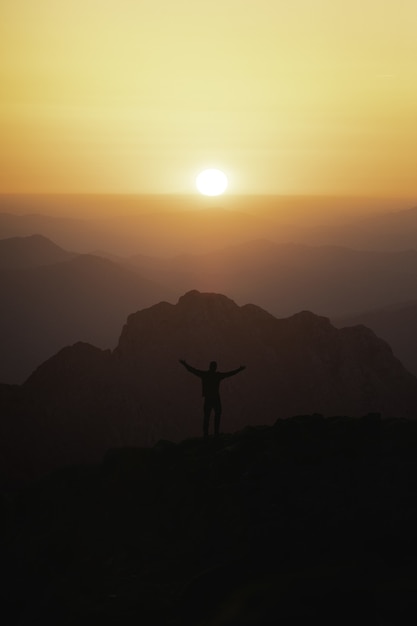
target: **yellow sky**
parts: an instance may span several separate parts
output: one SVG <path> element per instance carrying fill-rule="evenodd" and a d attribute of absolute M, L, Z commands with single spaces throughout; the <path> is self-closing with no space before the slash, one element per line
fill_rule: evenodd
<path fill-rule="evenodd" d="M 393 196 L 417 196 L 417 0 L 155 0 L 2 0 L 0 4 L 0 192 L 101 192 L 150 193 L 193 192 L 196 172 L 209 165 L 226 170 L 234 193 L 335 194 Z"/>

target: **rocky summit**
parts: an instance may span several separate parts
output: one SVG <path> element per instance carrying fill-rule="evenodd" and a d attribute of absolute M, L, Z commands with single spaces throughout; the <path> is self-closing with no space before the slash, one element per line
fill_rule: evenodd
<path fill-rule="evenodd" d="M 177 444 L 162 440 L 151 448 L 114 448 L 96 465 L 63 468 L 19 490 L 4 492 L 1 497 L 0 569 L 3 581 L 0 593 L 3 623 L 9 626 L 91 626 L 135 626 L 255 626 L 319 624 L 350 626 L 355 623 L 387 625 L 414 624 L 417 617 L 417 587 L 414 569 L 417 557 L 415 488 L 417 484 L 417 422 L 386 419 L 371 415 L 359 419 L 306 415 L 278 421 L 272 426 L 254 427 L 206 441 L 200 438 L 185 440 Z"/>
<path fill-rule="evenodd" d="M 200 381 L 185 370 L 177 361 L 182 358 L 198 369 L 207 369 L 210 361 L 216 360 L 220 371 L 228 371 L 245 364 L 246 369 L 238 375 L 222 382 L 221 391 L 223 409 L 221 432 L 233 432 L 250 425 L 273 424 L 277 419 L 299 414 L 345 415 L 358 416 L 376 412 L 386 418 L 392 416 L 415 418 L 417 403 L 417 381 L 394 356 L 389 346 L 364 326 L 336 329 L 327 319 L 305 311 L 284 319 L 278 319 L 254 305 L 239 306 L 224 295 L 191 291 L 180 298 L 176 305 L 163 302 L 129 315 L 115 350 L 101 350 L 85 343 L 78 343 L 65 348 L 41 365 L 22 386 L 0 388 L 1 438 L 5 442 L 2 463 L 3 474 L 12 471 L 18 479 L 67 463 L 98 461 L 108 448 L 118 446 L 151 446 L 161 438 L 177 442 L 202 433 L 202 402 Z"/>

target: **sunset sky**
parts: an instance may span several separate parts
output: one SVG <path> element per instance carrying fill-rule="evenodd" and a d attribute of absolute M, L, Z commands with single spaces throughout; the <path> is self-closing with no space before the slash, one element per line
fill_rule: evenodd
<path fill-rule="evenodd" d="M 101 0 L 2 0 L 0 7 L 0 193 L 193 193 L 195 176 L 204 167 L 218 167 L 227 173 L 232 193 L 299 194 L 328 194 L 417 197 L 417 0 Z"/>

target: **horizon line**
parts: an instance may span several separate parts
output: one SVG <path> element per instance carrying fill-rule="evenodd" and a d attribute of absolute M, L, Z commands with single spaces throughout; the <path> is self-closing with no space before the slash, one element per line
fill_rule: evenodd
<path fill-rule="evenodd" d="M 216 196 L 204 196 L 196 192 L 127 192 L 103 191 L 79 192 L 65 191 L 53 192 L 45 191 L 27 192 L 12 191 L 8 192 L 0 192 L 0 197 L 33 196 L 71 196 L 82 197 L 101 196 L 146 197 L 188 197 L 202 200 L 203 202 L 220 201 L 229 198 L 254 197 L 269 197 L 324 198 L 341 198 L 387 200 L 402 199 L 400 200 L 417 199 L 417 193 L 414 195 L 400 195 L 396 194 L 390 195 L 367 194 L 329 193 L 264 193 L 260 192 L 242 193 L 226 193 Z"/>

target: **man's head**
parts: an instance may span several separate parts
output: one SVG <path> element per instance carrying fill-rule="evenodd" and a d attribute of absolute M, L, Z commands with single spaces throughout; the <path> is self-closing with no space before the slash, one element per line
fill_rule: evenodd
<path fill-rule="evenodd" d="M 209 367 L 210 371 L 216 371 L 217 369 L 217 362 L 215 361 L 211 361 Z"/>

